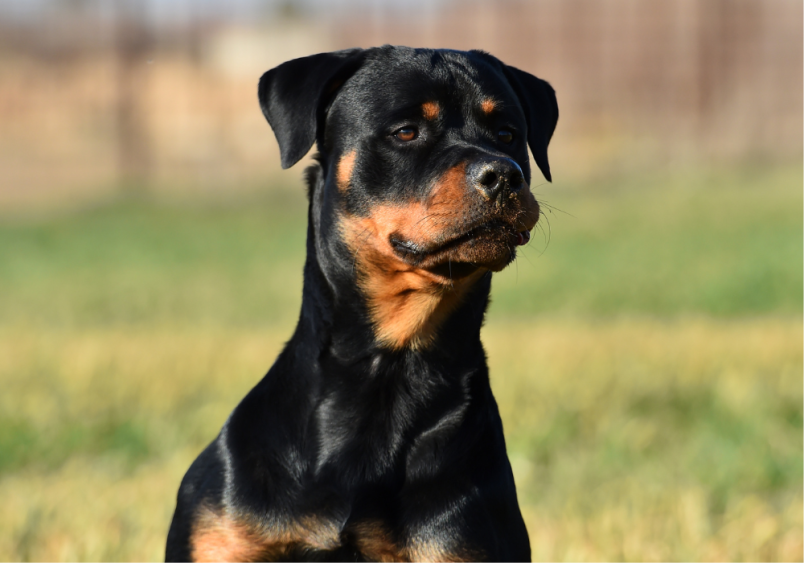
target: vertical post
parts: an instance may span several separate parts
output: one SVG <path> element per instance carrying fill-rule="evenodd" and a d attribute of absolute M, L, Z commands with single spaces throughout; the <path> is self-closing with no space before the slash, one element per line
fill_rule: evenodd
<path fill-rule="evenodd" d="M 115 4 L 117 71 L 116 76 L 117 84 L 116 107 L 117 153 L 118 180 L 122 189 L 130 193 L 140 192 L 146 187 L 150 177 L 151 163 L 146 111 L 143 100 L 146 90 L 145 82 L 147 59 L 151 45 L 150 37 L 145 20 L 144 3 L 137 0 L 118 0 Z"/>

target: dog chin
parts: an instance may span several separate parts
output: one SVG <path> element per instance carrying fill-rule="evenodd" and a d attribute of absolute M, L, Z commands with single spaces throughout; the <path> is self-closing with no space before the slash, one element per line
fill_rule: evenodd
<path fill-rule="evenodd" d="M 445 279 L 456 280 L 468 277 L 479 270 L 500 271 L 513 261 L 516 255 L 515 250 L 517 235 L 509 229 L 493 229 L 471 237 L 455 240 L 447 244 L 425 251 L 415 244 L 398 240 L 392 240 L 392 245 L 396 254 L 407 263 L 426 270 Z"/>
<path fill-rule="evenodd" d="M 469 241 L 453 249 L 447 260 L 462 263 L 467 263 L 473 265 L 477 268 L 481 268 L 495 272 L 499 272 L 514 260 L 516 253 L 514 246 L 507 238 L 502 240 L 492 240 L 484 238 L 477 238 Z"/>
<path fill-rule="evenodd" d="M 508 251 L 503 255 L 468 261 L 466 257 L 458 257 L 455 259 L 450 258 L 443 262 L 424 268 L 429 272 L 450 281 L 455 281 L 467 278 L 479 271 L 488 271 L 499 272 L 512 262 L 515 257 L 515 251 Z"/>

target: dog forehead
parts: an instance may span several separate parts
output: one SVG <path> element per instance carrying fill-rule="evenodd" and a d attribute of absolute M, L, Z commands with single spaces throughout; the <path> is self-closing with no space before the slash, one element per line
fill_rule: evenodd
<path fill-rule="evenodd" d="M 426 102 L 436 102 L 444 106 L 461 107 L 477 105 L 488 99 L 510 99 L 515 96 L 503 73 L 484 57 L 471 52 L 393 47 L 376 49 L 368 56 L 364 65 L 344 86 L 342 93 L 338 95 L 335 105 L 350 112 L 363 114 L 370 109 L 375 114 L 389 115 L 396 109 L 416 106 Z"/>

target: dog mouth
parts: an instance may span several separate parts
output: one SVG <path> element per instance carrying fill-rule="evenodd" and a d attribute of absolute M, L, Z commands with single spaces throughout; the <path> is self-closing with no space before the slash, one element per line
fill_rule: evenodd
<path fill-rule="evenodd" d="M 435 244 L 423 245 L 396 234 L 391 235 L 389 241 L 396 255 L 409 264 L 425 269 L 438 276 L 454 280 L 468 276 L 482 268 L 494 271 L 500 271 L 516 257 L 516 247 L 527 244 L 530 239 L 530 231 L 526 229 L 517 230 L 512 224 L 499 220 L 492 220 L 480 224 L 458 235 Z"/>

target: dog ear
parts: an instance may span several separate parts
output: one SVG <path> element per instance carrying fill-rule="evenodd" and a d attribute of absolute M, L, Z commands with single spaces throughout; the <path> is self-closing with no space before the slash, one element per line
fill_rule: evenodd
<path fill-rule="evenodd" d="M 545 81 L 511 66 L 503 65 L 503 69 L 522 106 L 526 116 L 528 127 L 528 142 L 536 163 L 546 179 L 552 181 L 547 154 L 547 148 L 556 126 L 558 117 L 558 108 L 554 89 Z"/>
<path fill-rule="evenodd" d="M 259 82 L 258 95 L 262 111 L 274 131 L 280 148 L 282 168 L 288 168 L 300 160 L 309 150 L 316 139 L 319 121 L 325 114 L 327 104 L 348 77 L 358 70 L 364 61 L 363 49 L 350 49 L 336 52 L 318 54 L 289 61 L 263 74 Z"/>

